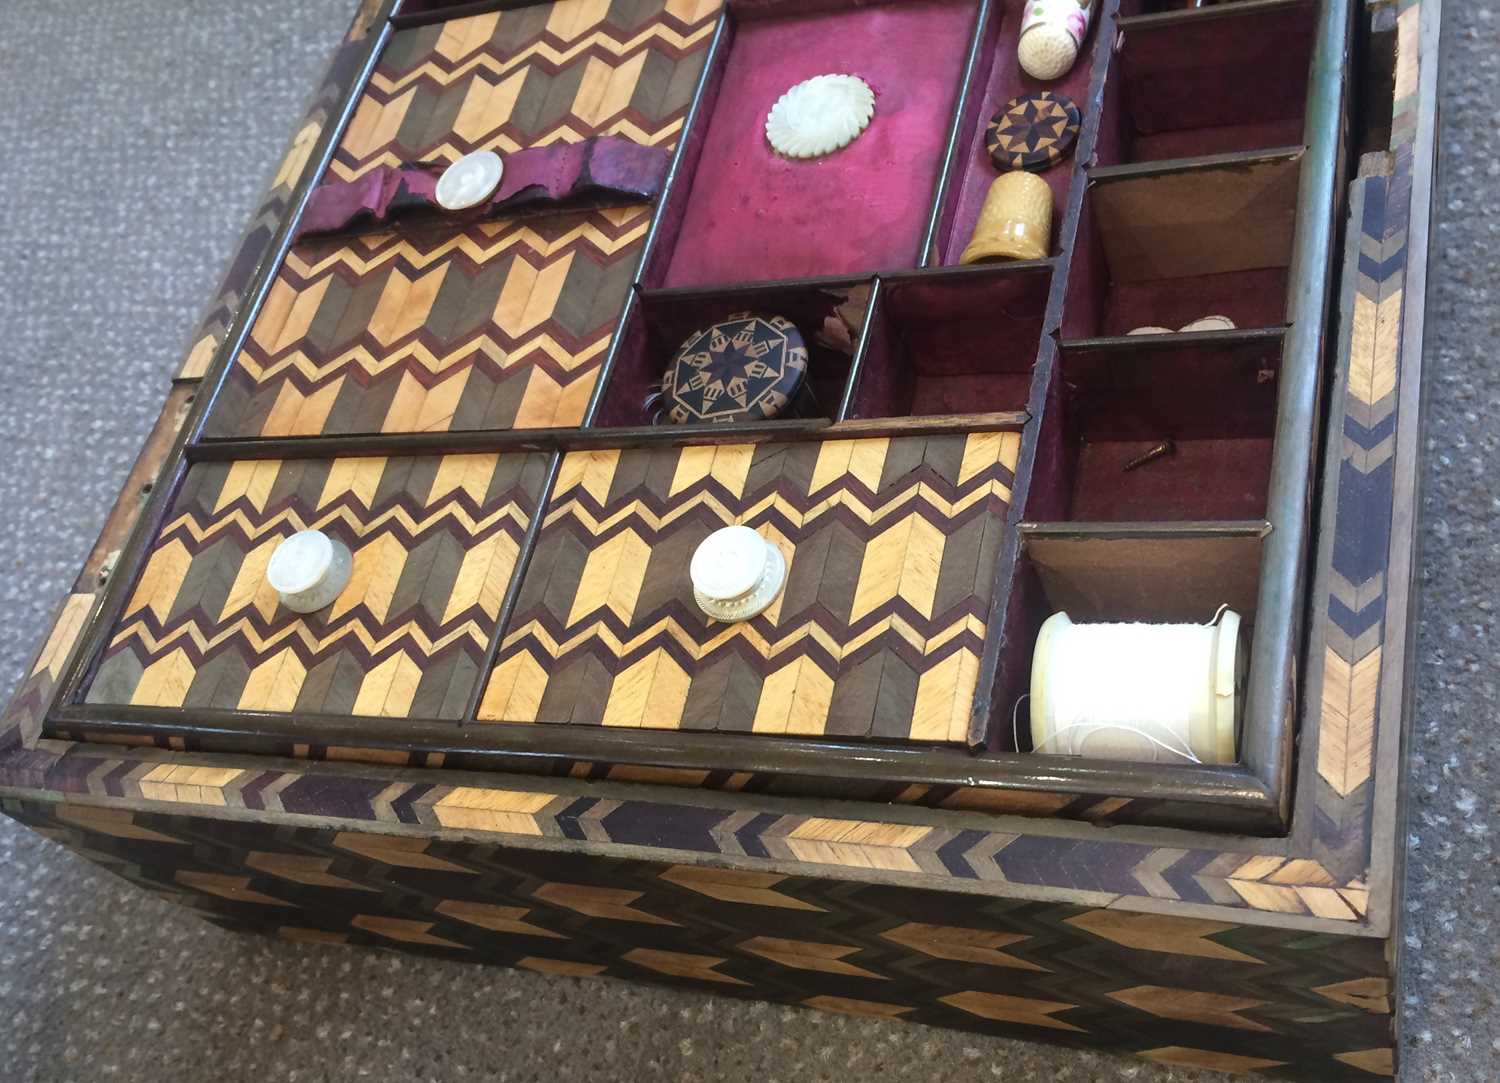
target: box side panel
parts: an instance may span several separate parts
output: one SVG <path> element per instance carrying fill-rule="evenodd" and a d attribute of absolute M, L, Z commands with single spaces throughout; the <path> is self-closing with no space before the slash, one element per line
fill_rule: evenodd
<path fill-rule="evenodd" d="M 1107 1048 L 1168 1064 L 1333 1080 L 1367 1078 L 1390 1071 L 1389 981 L 1382 941 L 1053 903 L 978 899 L 936 891 L 405 836 L 263 824 L 24 800 L 5 800 L 0 809 L 128 879 L 191 908 L 217 924 L 305 941 L 373 945 L 575 976 L 606 976 L 1077 1046 Z"/>

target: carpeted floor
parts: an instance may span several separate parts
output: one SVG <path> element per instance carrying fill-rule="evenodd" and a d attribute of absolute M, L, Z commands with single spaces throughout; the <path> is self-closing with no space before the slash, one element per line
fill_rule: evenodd
<path fill-rule="evenodd" d="M 353 0 L 5 0 L 0 6 L 0 141 L 6 197 L 0 204 L 0 608 L 0 681 L 9 693 L 92 540 L 160 403 L 187 336 L 352 8 Z M 7 820 L 0 820 L 0 1080 L 209 1080 L 219 1083 L 336 1080 L 799 1080 L 1206 1080 L 1218 1077 L 1033 1045 L 604 982 L 590 983 L 343 949 L 300 946 L 227 934 L 131 887 Z M 1500 1024 L 1495 983 L 1500 887 L 1489 816 L 1500 815 L 1495 583 L 1500 580 L 1500 544 L 1491 533 L 1500 503 L 1500 368 L 1490 354 L 1500 306 L 1494 190 L 1499 183 L 1500 0 L 1449 1 L 1444 102 L 1446 159 L 1428 335 L 1429 385 L 1420 684 L 1415 726 L 1406 943 L 1404 1079 L 1460 1082 L 1500 1079 Z"/>

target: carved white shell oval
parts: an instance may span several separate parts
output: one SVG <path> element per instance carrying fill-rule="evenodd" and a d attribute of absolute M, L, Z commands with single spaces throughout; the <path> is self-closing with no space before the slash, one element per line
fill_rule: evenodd
<path fill-rule="evenodd" d="M 874 92 L 864 80 L 848 74 L 826 74 L 811 78 L 793 86 L 776 102 L 767 115 L 765 129 L 767 140 L 776 152 L 788 158 L 804 159 L 820 157 L 848 145 L 864 131 L 873 116 L 875 103 Z"/>

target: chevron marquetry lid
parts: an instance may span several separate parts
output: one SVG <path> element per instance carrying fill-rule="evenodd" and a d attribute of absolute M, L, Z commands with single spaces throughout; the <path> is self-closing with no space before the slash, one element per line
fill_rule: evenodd
<path fill-rule="evenodd" d="M 582 451 L 565 456 L 481 705 L 482 720 L 821 735 L 961 743 L 967 741 L 997 557 L 1004 538 L 1020 434 L 997 432 L 914 437 Z M 784 589 L 758 615 L 726 624 L 703 614 L 686 570 L 703 540 L 725 526 L 748 527 L 774 545 L 786 564 Z"/>
<path fill-rule="evenodd" d="M 462 715 L 475 686 L 546 472 L 548 456 L 540 454 L 446 456 L 200 463 L 189 470 L 113 630 L 86 698 L 93 703 L 452 719 Z M 346 586 L 315 612 L 301 614 L 283 604 L 269 574 L 288 539 L 314 529 L 353 556 Z"/>
<path fill-rule="evenodd" d="M 421 162 L 449 163 L 474 150 L 494 150 L 505 156 L 527 147 L 576 142 L 598 135 L 618 135 L 644 145 L 672 150 L 679 138 L 719 15 L 719 3 L 642 3 L 637 0 L 561 0 L 555 3 L 495 11 L 395 31 L 385 46 L 328 170 L 331 176 L 349 181 L 379 166 Z"/>

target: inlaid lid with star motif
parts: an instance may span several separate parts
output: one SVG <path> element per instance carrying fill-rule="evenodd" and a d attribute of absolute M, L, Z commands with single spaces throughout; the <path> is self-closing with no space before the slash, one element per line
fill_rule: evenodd
<path fill-rule="evenodd" d="M 1081 112 L 1070 98 L 1047 91 L 1012 98 L 991 120 L 986 130 L 986 147 L 995 166 L 1002 171 L 1020 169 L 1036 172 L 1044 170 L 1064 159 L 1071 150 L 1081 128 Z"/>
<path fill-rule="evenodd" d="M 779 315 L 739 313 L 692 334 L 682 345 L 663 379 L 662 396 L 666 419 L 674 423 L 768 420 L 782 415 L 801 388 L 806 375 L 808 354 L 802 335 L 791 321 Z"/>

